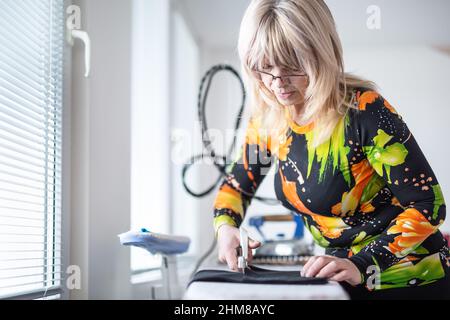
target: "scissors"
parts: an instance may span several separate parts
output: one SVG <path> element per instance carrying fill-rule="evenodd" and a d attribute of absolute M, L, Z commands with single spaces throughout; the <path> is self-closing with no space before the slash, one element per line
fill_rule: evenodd
<path fill-rule="evenodd" d="M 242 227 L 240 229 L 240 246 L 235 249 L 237 249 L 238 261 L 238 268 L 244 275 L 246 269 L 249 268 L 248 263 L 248 234 L 247 230 Z"/>

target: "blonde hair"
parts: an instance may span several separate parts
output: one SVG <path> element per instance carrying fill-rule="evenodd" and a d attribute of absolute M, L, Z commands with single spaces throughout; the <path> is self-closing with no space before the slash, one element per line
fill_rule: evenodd
<path fill-rule="evenodd" d="M 243 17 L 240 28 L 238 48 L 244 78 L 250 98 L 251 108 L 251 115 L 267 133 L 272 143 L 284 138 L 294 115 L 294 106 L 282 106 L 275 96 L 255 76 L 252 70 L 261 68 L 266 59 L 271 64 L 305 71 L 308 77 L 308 84 L 304 94 L 304 112 L 301 119 L 302 123 L 314 122 L 314 135 L 313 145 L 318 146 L 329 138 L 340 119 L 342 119 L 348 109 L 354 107 L 347 98 L 348 93 L 354 88 L 367 88 L 376 91 L 376 85 L 372 82 L 344 72 L 343 55 L 340 41 L 331 12 L 322 0 L 252 0 Z"/>

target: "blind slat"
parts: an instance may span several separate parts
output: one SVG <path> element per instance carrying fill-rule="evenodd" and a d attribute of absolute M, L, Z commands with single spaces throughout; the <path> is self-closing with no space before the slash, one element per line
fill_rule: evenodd
<path fill-rule="evenodd" d="M 10 124 L 5 124 L 0 121 L 0 130 L 4 132 L 14 136 L 17 139 L 21 139 L 26 141 L 25 143 L 29 142 L 31 143 L 32 142 L 36 144 L 44 147 L 44 151 L 45 153 L 45 148 L 49 148 L 49 147 L 45 140 L 44 141 L 45 137 L 40 137 L 32 135 L 27 132 L 26 133 L 22 130 L 15 128 Z M 53 149 L 51 150 L 56 150 L 59 152 L 61 151 L 61 147 L 60 144 L 61 140 L 57 138 L 56 140 L 49 140 L 53 143 L 49 146 Z"/>
<path fill-rule="evenodd" d="M 34 120 L 47 125 L 52 124 L 44 122 L 55 118 L 54 110 L 48 110 L 47 104 L 48 106 L 49 102 L 48 100 L 42 101 L 37 100 L 34 98 L 28 99 L 24 96 L 20 96 L 20 90 L 11 90 L 12 85 L 6 85 L 0 88 L 0 94 L 2 99 L 0 101 L 2 104 L 9 107 L 9 110 L 4 110 L 4 112 L 9 112 L 9 114 L 14 115 L 16 119 L 21 119 L 21 121 L 25 123 L 29 123 L 31 121 L 17 115 L 19 110 L 25 115 Z M 44 126 L 38 124 L 37 128 L 43 128 Z M 39 110 L 33 114 L 30 110 L 34 110 Z M 11 110 L 16 110 L 16 112 L 11 112 Z M 59 117 L 56 117 L 56 120 L 59 120 Z M 37 124 L 32 124 L 35 126 Z M 61 114 L 57 114 L 58 116 Z M 39 115 L 40 117 L 36 117 Z"/>
<path fill-rule="evenodd" d="M 60 143 L 61 141 L 61 134 L 57 132 L 56 139 L 49 137 L 45 136 L 45 127 L 41 126 L 34 126 L 31 124 L 25 122 L 25 123 L 17 119 L 10 115 L 10 113 L 6 114 L 5 110 L 8 110 L 5 108 L 0 108 L 0 117 L 0 121 L 3 121 L 3 125 L 9 125 L 18 129 L 22 130 L 22 131 L 40 138 L 45 140 L 44 141 Z M 0 96 L 0 107 L 2 100 Z M 56 128 L 59 129 L 61 128 Z"/>
<path fill-rule="evenodd" d="M 14 245 L 29 244 L 46 244 L 46 242 L 42 241 L 23 241 L 19 242 L 15 241 L 3 241 L 4 244 Z M 54 243 L 54 242 L 52 243 L 60 245 L 62 243 L 58 242 Z"/>
<path fill-rule="evenodd" d="M 4 249 L 0 249 L 0 253 L 3 252 L 7 253 L 6 252 L 10 254 L 11 253 L 18 253 L 22 254 L 23 253 L 39 253 L 48 252 L 52 252 L 52 250 L 19 250 L 21 249 L 16 250 Z M 60 253 L 64 251 L 65 250 L 59 250 Z"/>
<path fill-rule="evenodd" d="M 16 186 L 28 189 L 37 190 L 35 191 L 40 191 L 41 193 L 46 191 L 46 189 L 32 185 L 27 184 L 14 181 L 10 181 L 0 178 L 0 183 L 5 184 L 12 186 Z M 59 189 L 58 189 L 53 192 L 58 195 L 60 194 L 60 193 Z M 53 183 L 49 183 L 51 184 L 47 184 L 51 187 L 55 186 L 54 185 Z M 26 194 L 28 193 L 24 192 L 22 193 Z M 11 190 L 9 189 L 4 189 L 7 190 Z"/>
<path fill-rule="evenodd" d="M 55 171 L 55 173 L 52 172 L 50 173 L 43 173 L 36 170 L 30 169 L 29 166 L 40 167 L 34 163 L 33 162 L 24 160 L 18 157 L 15 157 L 10 155 L 6 157 L 5 155 L 0 155 L 0 164 L 1 166 L 8 167 L 12 169 L 15 169 L 32 174 L 36 175 L 35 176 L 47 178 L 49 177 L 49 174 L 52 178 L 55 174 L 57 174 L 61 171 Z M 27 165 L 27 167 L 17 165 L 18 162 L 22 163 Z M 9 163 L 8 160 L 14 160 L 13 163 Z"/>
<path fill-rule="evenodd" d="M 15 211 L 32 212 L 33 213 L 41 214 L 42 212 L 41 210 L 37 210 L 22 208 L 12 207 L 8 206 L 0 205 L 0 209 L 10 210 Z"/>
<path fill-rule="evenodd" d="M 27 7 L 24 7 L 22 1 L 7 0 L 6 2 L 7 4 L 17 16 L 22 17 L 29 19 L 34 26 L 34 28 L 38 29 L 42 32 L 45 32 L 45 28 L 48 24 L 48 17 L 45 16 L 49 13 L 48 7 L 41 6 L 42 2 L 38 1 L 27 2 Z M 31 11 L 29 10 L 30 6 L 33 10 Z"/>
<path fill-rule="evenodd" d="M 15 258 L 1 259 L 0 257 L 0 262 L 5 262 L 22 261 L 33 261 L 37 260 L 41 261 L 42 259 L 42 257 L 38 257 L 34 258 Z M 60 256 L 58 257 L 53 257 L 56 259 L 62 259 L 62 257 Z"/>
<path fill-rule="evenodd" d="M 13 73 L 4 69 L 8 68 L 0 68 L 0 74 L 3 81 L 4 89 L 6 88 L 10 91 L 14 90 L 17 94 L 21 94 L 24 98 L 28 100 L 35 105 L 39 105 L 42 100 L 46 100 L 48 98 L 44 95 L 48 91 L 46 87 L 40 86 L 36 86 L 35 83 L 25 79 L 21 74 L 17 72 Z"/>
<path fill-rule="evenodd" d="M 11 48 L 4 47 L 0 53 L 0 57 L 3 64 L 1 65 L 10 67 L 24 75 L 25 75 L 38 84 L 42 82 L 45 88 L 46 82 L 46 70 L 45 65 L 36 65 L 31 62 L 24 56 L 20 54 L 16 54 Z"/>
<path fill-rule="evenodd" d="M 35 194 L 27 192 L 21 191 L 16 190 L 2 187 L 0 187 L 0 192 L 1 192 L 8 195 L 9 194 L 20 196 L 26 196 L 28 197 L 42 199 L 43 197 L 42 193 L 40 194 Z"/>
<path fill-rule="evenodd" d="M 49 41 L 44 38 L 45 30 L 40 24 L 35 24 L 33 19 L 29 19 L 16 13 L 12 8 L 7 5 L 2 8 L 4 10 L 3 20 L 0 24 L 4 27 L 1 31 L 9 32 L 13 31 L 23 36 L 23 38 L 31 42 L 35 45 L 34 49 L 38 48 L 38 52 L 42 52 L 40 46 L 45 45 L 46 47 L 49 45 Z M 16 30 L 10 30 L 13 26 Z M 9 29 L 8 26 L 12 26 Z"/>
<path fill-rule="evenodd" d="M 47 219 L 34 217 L 29 217 L 17 216 L 5 214 L 1 213 L 3 214 L 0 214 L 0 217 L 9 219 L 28 220 L 38 222 L 42 222 L 52 220 L 55 218 L 54 220 L 56 220 L 59 224 L 60 220 L 60 214 L 58 214 L 54 216 L 48 217 Z"/>
<path fill-rule="evenodd" d="M 2 294 L 1 289 L 6 289 L 16 287 L 20 287 L 27 286 L 31 285 L 44 283 L 48 283 L 53 282 L 51 283 L 58 282 L 59 282 L 63 280 L 62 278 L 59 278 L 55 279 L 51 279 L 34 282 L 25 283 L 11 286 L 7 286 L 1 287 L 0 285 L 0 296 L 2 296 L 5 294 Z"/>
<path fill-rule="evenodd" d="M 0 176 L 2 174 L 10 177 L 22 179 L 29 181 L 31 181 L 49 186 L 55 186 L 59 188 L 61 187 L 61 185 L 59 181 L 55 183 L 52 182 L 34 178 L 28 176 L 15 173 L 13 173 L 3 170 L 0 166 Z"/>
<path fill-rule="evenodd" d="M 48 59 L 49 53 L 45 53 L 41 54 L 40 52 L 36 52 L 30 49 L 25 45 L 23 43 L 23 39 L 19 36 L 18 38 L 8 33 L 0 32 L 0 42 L 8 43 L 9 49 L 16 54 L 27 57 L 30 63 L 35 64 L 33 65 L 44 67 Z"/>
<path fill-rule="evenodd" d="M 18 275 L 16 276 L 0 277 L 0 280 L 15 279 L 21 278 L 25 278 L 34 277 L 42 275 L 42 273 L 33 273 L 35 274 Z M 61 271 L 51 271 L 53 272 L 48 272 L 48 274 L 55 275 L 60 275 L 64 273 Z"/>
<path fill-rule="evenodd" d="M 43 229 L 46 227 L 40 226 L 24 225 L 7 224 L 0 223 L 0 227 L 13 227 L 28 228 L 39 229 Z"/>
<path fill-rule="evenodd" d="M 53 148 L 48 148 L 48 151 L 43 148 L 38 148 L 39 145 L 34 144 L 34 145 L 29 143 L 28 141 L 22 141 L 15 136 L 7 136 L 2 133 L 2 131 L 0 131 L 0 142 L 2 145 L 6 145 L 8 143 L 12 144 L 17 147 L 18 147 L 38 153 L 42 154 L 42 153 L 47 151 L 48 152 L 48 156 L 51 158 L 61 159 L 61 155 L 59 153 L 55 154 Z"/>
<path fill-rule="evenodd" d="M 21 156 L 25 156 L 28 157 L 34 161 L 35 165 L 39 166 L 40 168 L 41 164 L 39 163 L 37 165 L 35 161 L 42 161 L 41 162 L 45 161 L 52 164 L 60 164 L 61 162 L 61 157 L 59 156 L 55 156 L 52 154 L 44 155 L 40 155 L 34 152 L 26 151 L 22 150 L 15 146 L 7 145 L 9 144 L 3 143 L 0 139 L 0 148 L 3 147 L 7 149 L 12 153 L 12 152 L 20 154 Z M 60 172 L 60 170 L 56 170 L 56 172 Z M 56 159 L 56 161 L 52 160 Z M 27 150 L 27 148 L 24 149 Z"/>

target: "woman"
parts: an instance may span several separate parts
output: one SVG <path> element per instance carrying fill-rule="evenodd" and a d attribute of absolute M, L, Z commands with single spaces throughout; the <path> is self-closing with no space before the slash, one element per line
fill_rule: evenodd
<path fill-rule="evenodd" d="M 276 165 L 275 188 L 277 197 L 285 207 L 301 215 L 306 226 L 318 244 L 326 248 L 326 255 L 310 258 L 300 273 L 308 277 L 322 277 L 341 282 L 352 298 L 449 298 L 449 249 L 439 229 L 444 220 L 446 211 L 444 199 L 437 179 L 413 136 L 397 111 L 377 91 L 373 83 L 344 72 L 341 44 L 330 12 L 323 0 L 253 0 L 246 11 L 241 24 L 238 47 L 244 76 L 250 93 L 252 113 L 239 159 L 232 163 L 216 197 L 214 205 L 214 226 L 219 245 L 219 259 L 233 270 L 237 269 L 235 248 L 239 245 L 239 226 L 254 194 L 272 163 Z M 251 239 L 249 248 L 256 248 L 261 244 Z"/>

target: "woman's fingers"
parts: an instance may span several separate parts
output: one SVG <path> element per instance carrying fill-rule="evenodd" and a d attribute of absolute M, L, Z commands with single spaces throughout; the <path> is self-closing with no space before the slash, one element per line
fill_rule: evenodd
<path fill-rule="evenodd" d="M 230 270 L 237 271 L 237 258 L 236 253 L 231 250 L 230 250 L 226 252 L 226 257 L 225 255 L 226 261 Z"/>
<path fill-rule="evenodd" d="M 343 282 L 341 281 L 346 281 L 348 278 L 348 272 L 347 270 L 343 270 L 341 271 L 330 278 L 330 280 L 334 281 Z"/>
<path fill-rule="evenodd" d="M 322 256 L 315 258 L 314 260 L 303 272 L 306 277 L 314 277 L 323 267 L 329 263 L 330 259 L 330 257 Z"/>
<path fill-rule="evenodd" d="M 219 261 L 227 264 L 230 270 L 237 271 L 237 255 L 236 248 L 240 245 L 239 233 L 239 229 L 232 227 L 224 226 L 220 228 L 220 232 L 218 237 L 219 247 Z M 253 261 L 253 254 L 252 249 L 255 249 L 261 246 L 261 242 L 249 238 L 248 245 L 248 255 L 247 259 L 249 264 Z"/>
<path fill-rule="evenodd" d="M 301 272 L 301 276 L 314 277 L 318 277 L 327 278 L 334 281 L 346 281 L 352 285 L 357 285 L 361 283 L 361 274 L 357 267 L 348 259 L 325 255 L 325 256 L 314 257 L 310 258 L 303 268 Z"/>
<path fill-rule="evenodd" d="M 305 276 L 307 271 L 314 262 L 318 257 L 317 256 L 313 256 L 309 258 L 306 263 L 303 267 L 300 273 L 301 273 L 301 276 Z"/>
<path fill-rule="evenodd" d="M 254 240 L 249 238 L 249 248 L 254 249 L 258 248 L 261 244 L 261 242 Z"/>
<path fill-rule="evenodd" d="M 327 278 L 341 271 L 342 267 L 340 265 L 338 260 L 329 260 L 327 264 L 319 270 L 320 271 L 316 274 L 316 278 L 317 277 Z"/>
<path fill-rule="evenodd" d="M 251 248 L 249 248 L 248 253 L 248 264 L 252 264 L 251 263 L 253 259 L 253 253 Z"/>

